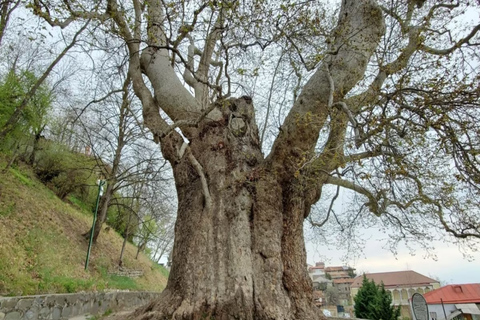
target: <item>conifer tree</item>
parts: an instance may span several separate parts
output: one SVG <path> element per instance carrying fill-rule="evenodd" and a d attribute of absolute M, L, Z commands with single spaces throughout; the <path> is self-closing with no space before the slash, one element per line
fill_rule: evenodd
<path fill-rule="evenodd" d="M 376 299 L 378 292 L 378 290 L 374 282 L 367 279 L 364 273 L 363 278 L 362 285 L 354 299 L 355 306 L 354 304 L 355 317 L 365 319 L 372 319 L 372 311 L 374 307 L 374 302 Z"/>
<path fill-rule="evenodd" d="M 376 319 L 391 320 L 397 320 L 400 315 L 400 307 L 392 305 L 392 297 L 385 289 L 383 282 L 382 282 L 378 289 L 377 301 L 376 305 L 379 311 L 377 315 Z"/>
<path fill-rule="evenodd" d="M 363 279 L 362 286 L 358 292 L 354 299 L 355 303 L 354 309 L 356 318 L 376 320 L 396 320 L 400 315 L 400 308 L 392 305 L 392 298 L 388 292 L 385 289 L 383 282 L 378 287 L 373 280 L 368 280 L 364 274 Z"/>

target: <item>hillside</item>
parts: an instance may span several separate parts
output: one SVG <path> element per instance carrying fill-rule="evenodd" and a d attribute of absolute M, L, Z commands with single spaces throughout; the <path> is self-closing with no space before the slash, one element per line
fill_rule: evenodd
<path fill-rule="evenodd" d="M 62 201 L 39 181 L 28 167 L 20 165 L 5 172 L 0 171 L 0 295 L 27 295 L 43 293 L 53 293 L 120 289 L 160 291 L 165 287 L 168 271 L 152 262 L 147 256 L 142 254 L 135 260 L 136 247 L 128 242 L 124 258 L 124 267 L 144 271 L 144 276 L 134 279 L 109 274 L 116 269 L 123 239 L 112 229 L 106 230 L 100 235 L 97 245 L 92 248 L 88 271 L 83 270 L 88 243 L 81 235 L 92 225 L 92 213 Z M 0 169 L 4 168 L 6 164 L 5 159 L 0 155 Z"/>

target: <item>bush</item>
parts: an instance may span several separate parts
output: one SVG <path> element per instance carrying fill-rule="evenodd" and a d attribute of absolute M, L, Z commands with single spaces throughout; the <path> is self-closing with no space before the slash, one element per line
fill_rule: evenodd
<path fill-rule="evenodd" d="M 39 179 L 45 184 L 49 186 L 61 199 L 65 199 L 69 195 L 73 193 L 83 202 L 89 204 L 93 202 L 95 185 L 96 177 L 95 172 L 96 164 L 94 160 L 81 154 L 70 151 L 65 147 L 49 141 L 43 141 L 41 151 L 38 152 L 34 165 L 34 170 Z"/>

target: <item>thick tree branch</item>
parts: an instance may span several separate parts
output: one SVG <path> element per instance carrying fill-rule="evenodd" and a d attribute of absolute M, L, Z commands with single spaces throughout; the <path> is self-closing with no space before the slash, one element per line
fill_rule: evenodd
<path fill-rule="evenodd" d="M 289 113 L 273 146 L 272 151 L 266 161 L 272 163 L 274 167 L 278 167 L 278 172 L 284 172 L 284 178 L 288 179 L 297 172 L 295 167 L 285 168 L 284 162 L 290 158 L 294 159 L 303 154 L 312 152 L 317 141 L 320 129 L 324 124 L 329 114 L 328 102 L 332 102 L 331 95 L 331 87 L 335 88 L 334 99 L 341 100 L 363 76 L 367 65 L 383 34 L 385 29 L 381 10 L 374 1 L 343 1 L 333 47 L 339 48 L 335 55 L 329 55 L 306 84 Z M 333 87 L 331 84 L 330 75 L 334 83 Z"/>
<path fill-rule="evenodd" d="M 197 100 L 201 102 L 202 109 L 205 109 L 209 102 L 208 100 L 209 96 L 209 87 L 201 82 L 208 82 L 208 75 L 210 68 L 212 57 L 216 44 L 220 37 L 223 31 L 224 18 L 224 14 L 223 9 L 220 9 L 218 16 L 214 24 L 212 29 L 208 35 L 205 41 L 204 49 L 201 55 L 198 68 L 196 72 L 197 77 L 201 80 L 195 87 L 195 96 Z"/>
<path fill-rule="evenodd" d="M 382 7 L 383 11 L 394 18 L 399 23 L 403 35 L 407 36 L 408 40 L 407 44 L 401 51 L 400 55 L 393 61 L 385 65 L 380 65 L 377 75 L 366 91 L 350 98 L 346 101 L 347 105 L 352 106 L 354 111 L 360 110 L 361 106 L 375 102 L 385 81 L 389 76 L 397 73 L 405 69 L 415 52 L 421 51 L 435 55 L 447 55 L 452 53 L 466 44 L 469 45 L 472 38 L 477 34 L 480 29 L 480 25 L 475 26 L 472 30 L 466 37 L 461 39 L 449 48 L 443 49 L 437 49 L 424 44 L 423 32 L 428 30 L 431 20 L 436 14 L 439 9 L 453 10 L 459 6 L 459 2 L 448 4 L 436 4 L 431 7 L 428 13 L 422 20 L 422 24 L 418 26 L 414 26 L 410 25 L 413 12 L 416 1 L 409 1 L 407 13 L 404 19 L 392 10 L 388 8 Z"/>
<path fill-rule="evenodd" d="M 14 1 L 12 0 L 6 0 L 1 3 L 0 4 L 0 45 L 1 47 L 2 40 L 11 15 L 14 10 L 20 5 L 21 1 L 19 0 Z"/>
<path fill-rule="evenodd" d="M 377 216 L 381 216 L 384 212 L 386 208 L 388 200 L 384 198 L 384 204 L 379 205 L 377 198 L 374 194 L 367 189 L 351 181 L 345 180 L 337 177 L 329 176 L 326 181 L 326 183 L 342 187 L 354 191 L 367 197 L 368 201 L 366 205 L 371 209 L 369 210 Z"/>
<path fill-rule="evenodd" d="M 349 163 L 366 159 L 378 157 L 384 155 L 395 156 L 389 152 L 385 151 L 383 151 L 381 147 L 378 147 L 374 150 L 372 150 L 358 153 L 349 155 L 344 157 L 344 163 Z"/>
<path fill-rule="evenodd" d="M 202 110 L 202 106 L 189 92 L 181 83 L 170 63 L 169 50 L 166 48 L 167 42 L 163 28 L 164 19 L 163 14 L 163 8 L 160 0 L 155 0 L 147 3 L 149 20 L 147 31 L 149 36 L 148 43 L 149 47 L 144 50 L 141 56 L 141 65 L 142 69 L 149 79 L 154 91 L 155 100 L 159 107 L 174 121 L 195 119 Z M 213 118 L 218 118 L 222 116 L 216 113 L 209 116 Z"/>
<path fill-rule="evenodd" d="M 197 172 L 200 178 L 202 186 L 202 191 L 204 196 L 207 209 L 210 209 L 212 206 L 212 199 L 210 194 L 207 180 L 203 169 L 201 165 L 197 160 L 193 154 L 191 153 L 190 148 L 187 148 L 187 156 L 190 162 Z"/>
<path fill-rule="evenodd" d="M 29 4 L 33 10 L 34 14 L 40 17 L 46 21 L 49 25 L 53 27 L 57 26 L 63 29 L 70 25 L 73 22 L 79 19 L 90 20 L 94 20 L 102 22 L 106 21 L 110 17 L 108 13 L 101 13 L 94 11 L 98 9 L 101 2 L 97 5 L 95 10 L 91 12 L 87 11 L 79 11 L 73 9 L 68 1 L 63 1 L 70 15 L 62 21 L 57 18 L 52 18 L 48 6 L 44 5 L 42 1 L 38 0 L 34 0 L 33 2 Z"/>

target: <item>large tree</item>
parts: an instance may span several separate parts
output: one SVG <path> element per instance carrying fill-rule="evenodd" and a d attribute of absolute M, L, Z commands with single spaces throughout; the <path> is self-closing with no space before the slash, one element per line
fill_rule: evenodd
<path fill-rule="evenodd" d="M 412 237 L 428 240 L 431 233 L 442 229 L 458 239 L 479 238 L 478 190 L 479 174 L 478 167 L 479 133 L 476 127 L 478 112 L 478 24 L 467 24 L 460 31 L 455 25 L 471 7 L 472 3 L 447 1 L 342 0 L 335 18 L 331 18 L 332 9 L 314 1 L 214 1 L 110 0 L 91 2 L 33 0 L 31 6 L 35 13 L 53 25 L 65 26 L 79 19 L 92 19 L 102 31 L 122 40 L 129 52 L 128 63 L 133 89 L 143 106 L 143 119 L 172 167 L 178 196 L 178 210 L 170 278 L 161 298 L 135 313 L 139 319 L 311 319 L 319 317 L 312 305 L 312 286 L 307 274 L 303 228 L 304 221 L 329 185 L 358 193 L 358 216 L 368 210 L 387 227 L 396 227 L 395 239 Z M 256 96 L 248 90 L 250 83 L 238 83 L 242 76 L 269 72 L 275 74 L 270 82 L 275 85 L 280 76 L 295 83 L 287 116 L 276 115 L 281 122 L 278 130 L 268 126 L 277 90 L 271 87 L 261 134 L 255 119 Z M 276 64 L 269 60 L 259 69 L 252 64 L 257 55 L 279 57 Z M 264 134 L 273 130 L 278 132 L 272 140 L 265 139 Z M 229 97 L 234 92 L 250 93 L 239 98 Z M 267 81 L 259 81 L 257 88 L 268 87 Z M 331 205 L 324 215 L 328 219 L 333 213 Z M 280 73 L 285 65 L 291 72 Z M 320 226 L 323 222 L 311 221 Z"/>

